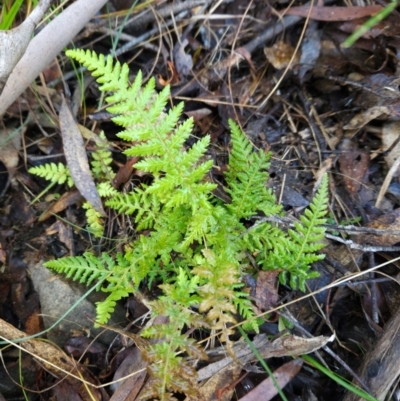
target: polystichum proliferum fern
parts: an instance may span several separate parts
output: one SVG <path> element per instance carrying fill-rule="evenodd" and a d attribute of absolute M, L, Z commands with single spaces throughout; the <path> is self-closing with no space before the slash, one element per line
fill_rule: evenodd
<path fill-rule="evenodd" d="M 157 95 L 153 78 L 142 88 L 142 76 L 139 72 L 131 86 L 128 80 L 128 68 L 89 51 L 73 50 L 66 54 L 85 65 L 100 84 L 100 90 L 107 93 L 108 111 L 117 115 L 112 121 L 125 128 L 118 136 L 132 145 L 125 151 L 126 155 L 141 157 L 135 168 L 152 175 L 152 184 L 137 186 L 130 193 L 109 192 L 105 205 L 121 213 L 129 214 L 136 225 L 136 236 L 127 243 L 124 252 L 111 257 L 106 254 L 99 257 L 87 253 L 80 257 L 72 257 L 47 262 L 46 266 L 87 284 L 96 279 L 102 280 L 98 287 L 109 295 L 106 300 L 97 304 L 97 320 L 102 323 L 108 320 L 118 300 L 136 291 L 145 278 L 161 281 L 163 294 L 160 298 L 149 303 L 154 314 L 168 316 L 169 324 L 150 327 L 142 335 L 164 339 L 146 352 L 154 382 L 146 397 L 159 396 L 166 400 L 174 390 L 194 394 L 191 369 L 178 354 L 183 351 L 197 358 L 205 355 L 182 330 L 192 327 L 208 327 L 220 331 L 222 340 L 228 341 L 238 312 L 245 318 L 253 317 L 252 305 L 240 281 L 243 273 L 252 269 L 247 255 L 253 255 L 263 269 L 280 269 L 280 281 L 285 284 L 288 277 L 291 287 L 304 290 L 306 280 L 318 274 L 310 271 L 311 264 L 324 256 L 315 253 L 324 246 L 320 242 L 324 234 L 323 224 L 328 198 L 328 188 L 326 176 L 310 208 L 296 225 L 294 230 L 284 231 L 272 223 L 264 222 L 249 229 L 249 219 L 261 213 L 267 216 L 281 214 L 281 207 L 276 204 L 273 194 L 266 187 L 269 154 L 260 150 L 256 151 L 236 124 L 230 121 L 232 149 L 229 161 L 229 170 L 225 176 L 226 190 L 232 200 L 228 204 L 212 195 L 216 186 L 208 178 L 213 162 L 205 157 L 211 139 L 206 135 L 187 150 L 182 150 L 193 129 L 192 119 L 179 123 L 183 108 L 182 102 L 168 112 L 164 112 L 170 93 L 167 86 Z"/>

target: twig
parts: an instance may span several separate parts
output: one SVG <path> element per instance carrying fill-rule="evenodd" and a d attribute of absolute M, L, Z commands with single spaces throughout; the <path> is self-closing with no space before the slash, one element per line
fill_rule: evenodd
<path fill-rule="evenodd" d="M 398 252 L 400 251 L 400 247 L 398 246 L 391 246 L 387 247 L 381 246 L 374 246 L 357 244 L 355 243 L 351 240 L 347 240 L 337 236 L 329 235 L 331 234 L 326 234 L 326 238 L 331 239 L 344 244 L 348 246 L 352 249 L 356 249 L 361 250 L 365 252 Z"/>

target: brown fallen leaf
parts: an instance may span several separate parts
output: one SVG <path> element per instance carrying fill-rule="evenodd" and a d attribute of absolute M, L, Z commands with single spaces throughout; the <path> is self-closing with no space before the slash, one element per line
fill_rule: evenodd
<path fill-rule="evenodd" d="M 292 46 L 281 41 L 276 43 L 272 47 L 268 48 L 264 48 L 264 52 L 268 60 L 273 66 L 275 68 L 279 70 L 287 67 L 291 61 L 295 50 Z M 298 64 L 299 60 L 299 54 L 296 54 L 293 59 L 292 65 Z"/>
<path fill-rule="evenodd" d="M 69 206 L 74 204 L 82 198 L 81 193 L 77 190 L 73 190 L 63 194 L 58 200 L 54 203 L 38 218 L 38 222 L 42 222 L 51 217 L 55 214 L 57 214 L 64 210 Z"/>
<path fill-rule="evenodd" d="M 92 177 L 82 136 L 79 129 L 64 98 L 63 100 L 59 115 L 61 132 L 62 134 L 64 150 L 65 155 L 70 172 L 76 186 L 82 195 L 94 208 L 98 212 L 105 217 L 106 215 L 102 205 L 102 202 Z"/>
<path fill-rule="evenodd" d="M 393 15 L 388 15 L 385 19 L 381 21 L 377 21 L 376 24 L 363 34 L 363 39 L 368 39 L 375 38 L 381 35 L 388 37 L 397 37 L 400 33 L 400 22 L 397 13 L 393 13 Z M 358 20 L 346 21 L 344 22 L 337 27 L 343 32 L 350 34 L 359 28 L 365 23 L 365 19 L 363 18 Z"/>
<path fill-rule="evenodd" d="M 21 138 L 26 130 L 26 126 L 21 129 L 17 129 L 11 126 L 4 129 L 0 130 L 0 161 L 2 161 L 6 167 L 7 171 L 12 178 L 18 165 L 19 157 L 19 151 L 21 147 Z"/>
<path fill-rule="evenodd" d="M 92 387 L 92 384 L 97 384 L 90 374 L 86 367 L 73 360 L 57 347 L 48 342 L 42 341 L 35 339 L 30 339 L 16 344 L 16 345 L 30 354 L 44 365 L 47 370 L 57 377 L 62 378 L 70 385 L 71 385 L 84 401 L 103 400 L 109 398 L 103 390 Z M 14 339 L 20 339 L 26 337 L 25 333 L 16 329 L 10 324 L 0 318 L 0 339 L 12 345 Z"/>
<path fill-rule="evenodd" d="M 233 394 L 235 390 L 235 386 L 230 386 L 230 384 L 235 382 L 239 377 L 242 370 L 242 366 L 234 364 L 231 364 L 225 368 L 215 374 L 215 375 L 205 382 L 205 384 L 199 388 L 199 398 L 187 397 L 184 401 L 196 401 L 200 399 L 203 401 L 212 401 L 216 400 L 216 393 L 219 395 L 218 398 L 219 401 L 228 401 L 232 399 Z"/>
<path fill-rule="evenodd" d="M 130 178 L 133 172 L 133 168 L 134 164 L 138 162 L 140 158 L 139 157 L 135 157 L 133 158 L 128 160 L 125 164 L 120 167 L 116 175 L 112 181 L 112 185 L 116 188 L 118 189 L 120 186 L 125 184 Z"/>
<path fill-rule="evenodd" d="M 257 307 L 262 311 L 266 311 L 275 307 L 279 298 L 278 291 L 277 282 L 277 278 L 280 272 L 278 271 L 260 271 L 258 275 L 256 284 L 255 293 L 255 298 Z"/>
<path fill-rule="evenodd" d="M 351 130 L 360 129 L 368 123 L 384 114 L 390 115 L 391 111 L 388 106 L 374 106 L 357 114 L 352 118 L 350 122 L 343 127 L 346 130 Z"/>
<path fill-rule="evenodd" d="M 193 61 L 191 55 L 185 52 L 185 48 L 189 43 L 186 38 L 183 40 L 178 42 L 174 50 L 174 58 L 176 70 L 179 76 L 183 78 L 190 74 L 191 70 L 193 66 Z"/>
<path fill-rule="evenodd" d="M 239 399 L 242 401 L 260 401 L 258 400 L 268 401 L 278 394 L 277 388 L 275 386 L 271 377 L 269 377 L 263 381 L 256 387 L 243 397 Z M 276 381 L 277 386 L 281 389 L 285 387 L 299 372 L 303 364 L 303 359 L 296 359 L 285 364 L 273 372 L 274 377 Z"/>
<path fill-rule="evenodd" d="M 353 144 L 349 143 L 349 149 L 344 149 L 344 153 L 340 156 L 338 160 L 340 172 L 342 173 L 342 178 L 345 185 L 349 193 L 354 196 L 359 190 L 362 184 L 370 162 L 369 153 L 363 150 L 357 149 L 351 149 L 352 145 Z"/>
<path fill-rule="evenodd" d="M 130 354 L 125 358 L 117 370 L 114 375 L 113 380 L 118 382 L 112 384 L 112 388 L 115 392 L 109 401 L 132 401 L 136 400 L 139 393 L 143 386 L 147 373 L 146 369 L 148 364 L 141 356 L 141 352 L 138 348 L 134 348 Z M 122 381 L 118 381 L 126 376 L 127 378 Z"/>
<path fill-rule="evenodd" d="M 369 17 L 377 13 L 382 10 L 382 6 L 378 5 L 368 5 L 366 6 L 338 7 L 320 6 L 314 6 L 310 12 L 310 6 L 304 6 L 292 7 L 284 13 L 287 15 L 291 15 L 300 16 L 306 18 L 310 14 L 310 19 L 321 21 L 347 21 L 365 17 Z"/>

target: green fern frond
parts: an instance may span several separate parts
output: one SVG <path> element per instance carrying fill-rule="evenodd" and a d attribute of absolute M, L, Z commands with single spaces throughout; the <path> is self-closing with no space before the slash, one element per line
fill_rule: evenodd
<path fill-rule="evenodd" d="M 129 296 L 132 291 L 131 289 L 127 289 L 120 287 L 116 287 L 104 301 L 96 303 L 96 321 L 101 324 L 107 323 L 110 319 L 112 313 L 114 312 L 117 301 L 118 301 Z"/>
<path fill-rule="evenodd" d="M 325 175 L 318 191 L 308 209 L 304 213 L 299 222 L 294 223 L 296 230 L 288 230 L 288 236 L 277 238 L 274 248 L 264 262 L 264 269 L 284 269 L 280 276 L 280 281 L 286 285 L 288 274 L 290 277 L 290 286 L 294 289 L 298 288 L 304 292 L 306 280 L 318 276 L 318 273 L 309 271 L 310 266 L 315 262 L 324 258 L 324 255 L 315 253 L 325 246 L 321 241 L 324 237 L 325 229 L 321 226 L 327 222 L 325 216 L 327 211 L 328 193 L 328 177 Z"/>
<path fill-rule="evenodd" d="M 104 232 L 104 228 L 102 216 L 99 212 L 95 210 L 91 203 L 87 202 L 86 202 L 81 206 L 86 210 L 87 224 L 88 222 L 87 230 L 91 233 L 96 237 L 100 238 Z"/>
<path fill-rule="evenodd" d="M 65 275 L 75 281 L 86 284 L 88 287 L 94 280 L 98 280 L 97 288 L 99 289 L 102 283 L 111 273 L 116 265 L 114 259 L 104 252 L 101 257 L 97 257 L 87 251 L 83 256 L 68 257 L 50 261 L 44 263 L 45 266 Z"/>
<path fill-rule="evenodd" d="M 102 140 L 102 145 L 104 142 L 105 146 L 98 146 L 94 152 L 92 152 L 91 169 L 93 175 L 96 179 L 103 180 L 112 180 L 115 176 L 115 174 L 111 167 L 110 167 L 113 160 L 111 151 L 108 149 L 107 145 L 108 143 L 105 135 L 103 131 L 102 131 L 99 136 Z"/>
<path fill-rule="evenodd" d="M 100 197 L 105 198 L 113 197 L 118 195 L 120 193 L 109 183 L 111 182 L 101 182 L 96 186 Z"/>
<path fill-rule="evenodd" d="M 50 163 L 39 166 L 30 168 L 28 172 L 43 178 L 49 181 L 54 184 L 62 184 L 67 183 L 68 186 L 71 187 L 75 184 L 74 183 L 69 171 L 68 167 L 67 167 L 61 163 L 57 164 L 53 163 Z"/>
<path fill-rule="evenodd" d="M 229 159 L 229 169 L 225 176 L 228 184 L 226 191 L 231 195 L 232 203 L 227 206 L 238 218 L 248 218 L 254 216 L 257 211 L 263 211 L 265 215 L 278 214 L 281 212 L 281 207 L 277 205 L 274 197 L 271 191 L 267 190 L 266 185 L 268 178 L 268 174 L 266 170 L 269 166 L 269 161 L 270 155 L 265 153 L 261 150 L 254 152 L 253 147 L 237 124 L 230 120 L 229 122 L 231 133 L 232 150 Z"/>
<path fill-rule="evenodd" d="M 67 56 L 75 59 L 88 68 L 88 69 L 94 77 L 98 77 L 97 82 L 101 83 L 100 90 L 105 92 L 108 91 L 115 91 L 114 95 L 106 99 L 109 103 L 124 100 L 128 97 L 129 78 L 129 67 L 125 64 L 121 67 L 120 63 L 115 63 L 110 55 L 106 58 L 102 55 L 97 55 L 94 51 L 78 49 L 65 51 Z M 141 78 L 138 74 L 138 81 L 137 85 L 140 89 L 141 83 Z"/>

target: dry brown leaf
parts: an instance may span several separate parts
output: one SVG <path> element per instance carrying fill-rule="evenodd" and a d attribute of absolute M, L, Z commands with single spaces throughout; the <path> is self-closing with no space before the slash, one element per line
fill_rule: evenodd
<path fill-rule="evenodd" d="M 260 401 L 258 400 L 268 401 L 278 394 L 278 391 L 271 377 L 269 377 L 263 381 L 256 387 L 243 397 L 239 399 L 242 401 Z M 284 388 L 299 372 L 303 364 L 303 359 L 296 359 L 285 364 L 273 372 L 274 377 L 276 381 L 277 385 L 280 389 Z"/>
<path fill-rule="evenodd" d="M 125 184 L 130 178 L 133 172 L 133 168 L 134 164 L 136 164 L 140 158 L 139 157 L 135 157 L 133 158 L 128 160 L 125 164 L 120 167 L 116 175 L 112 181 L 112 186 L 113 184 L 114 188 L 119 188 L 120 186 Z"/>
<path fill-rule="evenodd" d="M 234 364 L 232 364 L 218 372 L 199 389 L 199 398 L 195 399 L 191 397 L 187 397 L 184 401 L 196 401 L 200 399 L 203 401 L 212 401 L 216 400 L 216 391 L 219 395 L 218 401 L 228 401 L 232 399 L 233 394 L 235 390 L 235 386 L 229 386 L 230 384 L 235 382 L 238 379 L 242 369 L 242 366 Z"/>
<path fill-rule="evenodd" d="M 146 366 L 147 368 L 148 363 L 144 361 L 141 355 L 141 352 L 138 348 L 134 348 L 123 361 L 114 374 L 113 381 L 116 381 L 124 377 L 128 377 L 125 380 L 112 384 L 111 388 L 115 392 L 109 401 L 132 401 L 136 400 L 145 380 L 147 373 Z M 132 375 L 133 372 L 137 372 L 136 374 Z"/>
<path fill-rule="evenodd" d="M 363 181 L 370 162 L 369 153 L 365 151 L 357 149 L 351 149 L 351 142 L 349 145 L 349 149 L 342 149 L 343 153 L 338 160 L 340 172 L 342 173 L 342 178 L 345 185 L 348 191 L 351 195 L 355 195 L 359 190 Z"/>
<path fill-rule="evenodd" d="M 274 308 L 277 304 L 279 297 L 277 289 L 277 278 L 280 272 L 278 271 L 260 271 L 257 278 L 256 286 L 255 293 L 256 291 L 255 298 L 257 307 L 261 310 L 264 311 Z"/>
<path fill-rule="evenodd" d="M 400 35 L 400 22 L 397 13 L 393 13 L 393 15 L 390 15 L 383 20 L 378 22 L 372 27 L 365 32 L 362 37 L 366 39 L 375 38 L 381 35 L 388 37 L 394 37 Z M 346 33 L 351 34 L 365 24 L 365 19 L 363 18 L 361 19 L 344 22 L 338 27 L 341 31 Z"/>
<path fill-rule="evenodd" d="M 57 347 L 48 342 L 32 339 L 30 339 L 19 343 L 20 346 L 43 364 L 47 370 L 57 377 L 65 377 L 65 381 L 69 383 L 79 394 L 84 401 L 102 400 L 102 391 L 88 386 L 92 382 L 91 377 L 88 373 L 87 369 L 82 365 L 80 365 Z M 6 342 L 12 343 L 12 340 L 26 337 L 25 333 L 16 329 L 10 324 L 0 318 L 0 339 L 9 341 Z M 84 379 L 87 383 L 82 383 Z M 88 391 L 90 387 L 90 395 Z"/>
<path fill-rule="evenodd" d="M 15 129 L 11 128 L 9 129 L 0 130 L 0 159 L 6 167 L 8 172 L 12 175 L 16 167 L 18 166 L 19 152 L 21 145 L 21 137 L 25 129 Z"/>
<path fill-rule="evenodd" d="M 349 130 L 360 129 L 372 120 L 377 118 L 384 114 L 391 114 L 390 109 L 386 106 L 376 106 L 368 109 L 357 114 L 352 118 L 350 122 L 343 127 L 345 130 Z"/>
<path fill-rule="evenodd" d="M 59 114 L 60 122 L 60 126 L 63 140 L 64 152 L 70 172 L 76 186 L 82 195 L 94 208 L 98 212 L 103 216 L 106 215 L 103 208 L 101 199 L 99 195 L 91 173 L 84 144 L 80 131 L 64 98 L 63 100 Z"/>
<path fill-rule="evenodd" d="M 42 222 L 51 217 L 55 214 L 57 214 L 64 210 L 69 206 L 74 204 L 83 197 L 78 190 L 73 190 L 63 194 L 58 200 L 54 203 L 38 218 L 38 222 Z"/>
<path fill-rule="evenodd" d="M 378 5 L 368 5 L 366 6 L 338 7 L 320 6 L 313 6 L 310 13 L 310 6 L 304 6 L 292 7 L 284 13 L 287 15 L 294 15 L 306 18 L 309 14 L 311 19 L 321 21 L 347 21 L 370 16 L 375 14 L 382 10 L 382 6 Z"/>
<path fill-rule="evenodd" d="M 281 41 L 276 43 L 272 47 L 268 48 L 264 48 L 264 52 L 268 60 L 273 66 L 275 68 L 279 70 L 286 68 L 289 64 L 291 60 L 295 50 L 292 46 Z M 291 65 L 298 64 L 299 60 L 299 56 L 300 55 L 296 54 Z"/>

